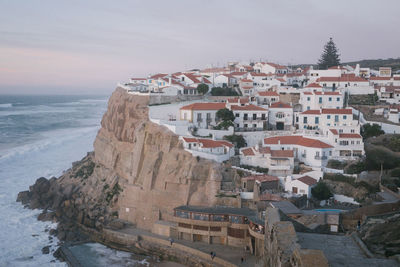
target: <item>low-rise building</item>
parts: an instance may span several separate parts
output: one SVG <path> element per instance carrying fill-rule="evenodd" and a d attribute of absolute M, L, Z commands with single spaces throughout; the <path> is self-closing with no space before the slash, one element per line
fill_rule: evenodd
<path fill-rule="evenodd" d="M 293 150 L 294 154 L 294 158 L 301 162 L 312 167 L 319 167 L 326 166 L 329 157 L 332 156 L 333 146 L 329 144 L 313 138 L 308 138 L 301 136 L 275 136 L 273 137 L 268 137 L 263 140 L 264 145 L 272 148 L 270 149 L 283 150 Z"/>
<path fill-rule="evenodd" d="M 216 140 L 200 138 L 184 137 L 179 138 L 183 141 L 183 145 L 186 150 L 193 154 L 193 156 L 198 156 L 209 159 L 214 160 L 218 162 L 222 162 L 227 160 L 235 154 L 234 148 L 233 144 L 227 141 L 221 140 Z"/>
<path fill-rule="evenodd" d="M 292 194 L 306 195 L 308 197 L 306 198 L 311 198 L 312 195 L 311 190 L 318 182 L 317 180 L 311 177 L 306 175 L 307 176 L 302 176 L 298 178 L 294 178 L 293 176 L 289 176 L 284 179 L 284 181 L 285 191 L 286 191 Z"/>
<path fill-rule="evenodd" d="M 279 102 L 279 94 L 275 91 L 258 91 L 256 94 L 257 103 L 260 105 L 268 105 L 268 106 L 276 102 Z"/>
<path fill-rule="evenodd" d="M 333 145 L 334 147 L 332 156 L 340 158 L 348 158 L 359 157 L 365 154 L 363 140 L 361 135 L 357 133 L 340 133 L 335 129 L 330 129 L 328 135 L 329 143 Z"/>
<path fill-rule="evenodd" d="M 269 110 L 269 114 L 268 118 L 269 128 L 275 130 L 289 130 L 292 128 L 293 122 L 293 110 L 292 105 L 281 102 L 275 102 L 270 105 Z"/>
<path fill-rule="evenodd" d="M 216 126 L 216 115 L 217 111 L 221 109 L 226 108 L 226 104 L 224 103 L 208 102 L 210 103 L 195 103 L 181 107 L 180 110 L 180 120 L 188 121 L 198 128 L 208 128 L 211 126 Z"/>
<path fill-rule="evenodd" d="M 302 105 L 303 111 L 308 110 L 313 110 L 323 108 L 336 108 L 338 109 L 343 107 L 343 95 L 339 92 L 338 91 L 332 92 L 324 91 L 326 92 L 319 91 L 311 92 L 307 91 L 305 92 L 301 92 L 300 95 L 299 103 Z"/>
<path fill-rule="evenodd" d="M 241 106 L 237 105 L 233 105 L 230 107 L 235 117 L 234 124 L 235 126 L 235 130 L 240 131 L 251 131 L 262 130 L 266 129 L 268 120 L 268 109 L 267 109 L 251 104 Z"/>
<path fill-rule="evenodd" d="M 288 175 L 292 173 L 294 168 L 294 151 L 292 150 L 271 149 L 270 147 L 262 147 L 256 146 L 254 147 L 248 147 L 240 149 L 240 164 L 252 166 L 257 167 L 268 168 L 268 173 L 272 175 L 282 176 L 283 175 Z"/>

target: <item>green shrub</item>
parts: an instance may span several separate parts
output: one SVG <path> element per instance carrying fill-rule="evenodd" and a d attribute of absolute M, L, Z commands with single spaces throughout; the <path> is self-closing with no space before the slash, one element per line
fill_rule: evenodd
<path fill-rule="evenodd" d="M 340 161 L 338 160 L 334 160 L 332 159 L 328 161 L 327 166 L 328 168 L 337 169 L 343 170 L 344 168 L 347 164 L 347 162 Z"/>
<path fill-rule="evenodd" d="M 360 161 L 355 163 L 354 163 L 347 167 L 349 168 L 346 169 L 346 173 L 351 174 L 357 174 L 361 173 L 361 172 L 366 170 L 365 162 L 364 161 Z"/>
<path fill-rule="evenodd" d="M 225 88 L 217 87 L 213 87 L 211 90 L 211 95 L 216 96 L 237 96 L 239 95 L 236 91 L 231 88 Z"/>
<path fill-rule="evenodd" d="M 252 170 L 260 173 L 268 174 L 269 169 L 267 168 L 258 167 L 258 166 L 256 167 L 248 165 L 240 165 L 241 168 Z"/>
<path fill-rule="evenodd" d="M 361 187 L 365 188 L 368 192 L 369 193 L 375 193 L 379 191 L 379 186 L 378 184 L 374 185 L 368 183 L 364 181 L 356 182 L 355 178 L 346 176 L 341 174 L 329 174 L 325 173 L 324 175 L 324 179 L 330 180 L 332 181 L 343 182 L 349 184 L 354 187 L 357 188 Z"/>
<path fill-rule="evenodd" d="M 241 135 L 237 135 L 233 134 L 235 135 L 224 136 L 223 139 L 224 139 L 231 142 L 232 143 L 237 147 L 235 148 L 241 148 L 246 146 L 246 143 L 244 137 Z"/>
<path fill-rule="evenodd" d="M 323 181 L 319 181 L 316 186 L 311 189 L 312 196 L 319 200 L 324 200 L 328 199 L 333 196 L 329 188 Z"/>

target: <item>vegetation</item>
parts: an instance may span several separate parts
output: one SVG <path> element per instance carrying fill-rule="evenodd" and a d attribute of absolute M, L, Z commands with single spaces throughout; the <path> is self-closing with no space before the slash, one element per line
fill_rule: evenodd
<path fill-rule="evenodd" d="M 360 64 L 360 66 L 368 68 L 376 69 L 377 70 L 381 67 L 391 67 L 393 71 L 399 70 L 400 68 L 400 57 L 398 58 L 378 59 L 370 59 L 357 61 L 344 63 L 343 64 L 349 65 L 353 65 Z"/>
<path fill-rule="evenodd" d="M 344 168 L 347 164 L 348 163 L 344 161 L 334 160 L 332 159 L 328 161 L 327 166 L 329 168 L 343 170 Z"/>
<path fill-rule="evenodd" d="M 237 135 L 233 134 L 235 135 L 230 135 L 224 136 L 224 139 L 234 144 L 238 149 L 246 146 L 246 142 L 243 136 L 241 135 Z"/>
<path fill-rule="evenodd" d="M 256 167 L 248 165 L 240 165 L 240 167 L 246 169 L 255 171 L 261 173 L 268 174 L 269 169 L 267 168 L 263 168 L 258 166 Z"/>
<path fill-rule="evenodd" d="M 75 178 L 79 177 L 83 180 L 87 179 L 92 174 L 94 170 L 95 164 L 94 162 L 90 161 L 88 165 L 85 165 L 78 169 L 74 176 Z"/>
<path fill-rule="evenodd" d="M 349 105 L 372 105 L 372 106 L 376 105 L 376 102 L 378 102 L 379 98 L 375 92 L 374 94 L 362 95 L 351 95 L 349 98 Z M 346 103 L 345 101 L 344 103 Z"/>
<path fill-rule="evenodd" d="M 202 83 L 197 86 L 197 90 L 200 94 L 204 95 L 205 94 L 209 91 L 209 86 L 206 84 Z"/>
<path fill-rule="evenodd" d="M 400 152 L 400 135 L 394 135 L 390 140 L 388 144 L 388 148 L 392 150 L 392 151 L 399 152 Z"/>
<path fill-rule="evenodd" d="M 368 192 L 369 193 L 374 193 L 379 192 L 379 186 L 378 184 L 374 185 L 368 183 L 364 181 L 356 182 L 355 178 L 343 175 L 344 174 L 329 174 L 325 173 L 324 175 L 324 179 L 330 180 L 333 181 L 346 183 L 356 188 L 362 187 L 366 189 Z"/>
<path fill-rule="evenodd" d="M 107 192 L 106 196 L 106 200 L 109 205 L 114 196 L 119 195 L 123 190 L 119 185 L 119 183 L 117 182 L 110 191 Z"/>
<path fill-rule="evenodd" d="M 319 200 L 324 200 L 328 199 L 333 196 L 329 188 L 323 181 L 319 181 L 316 186 L 311 189 L 312 196 Z"/>
<path fill-rule="evenodd" d="M 365 164 L 365 165 L 368 170 L 380 170 L 381 168 L 386 169 L 392 169 L 397 167 L 400 166 L 400 156 L 394 152 L 384 147 L 376 146 L 374 145 L 365 146 L 366 157 Z"/>
<path fill-rule="evenodd" d="M 227 130 L 230 126 L 234 126 L 233 120 L 235 119 L 234 115 L 232 111 L 226 108 L 225 108 L 217 111 L 216 116 L 218 121 L 222 121 L 215 127 L 214 128 L 218 130 L 223 129 Z"/>
<path fill-rule="evenodd" d="M 320 69 L 328 69 L 328 68 L 333 66 L 337 66 L 340 64 L 340 60 L 337 47 L 336 46 L 331 37 L 330 39 L 326 44 L 324 47 L 324 50 L 319 61 L 318 60 L 318 65 Z"/>
<path fill-rule="evenodd" d="M 364 140 L 371 137 L 376 136 L 378 136 L 384 134 L 384 131 L 382 130 L 380 125 L 376 124 L 372 124 L 372 125 L 368 123 L 369 124 L 364 124 L 361 129 L 361 134 Z"/>
<path fill-rule="evenodd" d="M 346 172 L 348 174 L 357 174 L 361 173 L 361 172 L 366 170 L 366 166 L 364 161 L 360 161 L 355 163 L 354 163 L 347 167 Z"/>
<path fill-rule="evenodd" d="M 231 125 L 233 128 L 234 124 L 232 121 L 228 120 L 229 121 L 224 121 L 220 122 L 217 126 L 213 127 L 215 128 L 213 129 L 220 130 L 222 129 L 227 130 Z"/>
<path fill-rule="evenodd" d="M 239 95 L 236 91 L 231 88 L 229 88 L 213 87 L 211 90 L 211 95 L 216 96 L 237 96 Z"/>

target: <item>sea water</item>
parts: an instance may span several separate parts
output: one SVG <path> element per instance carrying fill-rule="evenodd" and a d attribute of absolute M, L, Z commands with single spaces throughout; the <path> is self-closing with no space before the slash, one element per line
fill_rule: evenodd
<path fill-rule="evenodd" d="M 26 190 L 34 183 L 36 179 L 43 176 L 48 178 L 61 175 L 63 171 L 71 167 L 72 162 L 79 160 L 89 151 L 93 151 L 93 143 L 98 130 L 102 116 L 106 110 L 108 96 L 8 96 L 0 95 L 0 266 L 66 266 L 66 264 L 56 261 L 52 254 L 57 247 L 58 240 L 54 238 L 50 240 L 47 231 L 56 225 L 49 222 L 39 222 L 36 218 L 40 211 L 24 208 L 21 204 L 16 202 L 18 192 Z M 50 254 L 43 254 L 41 249 L 46 246 L 50 246 Z"/>

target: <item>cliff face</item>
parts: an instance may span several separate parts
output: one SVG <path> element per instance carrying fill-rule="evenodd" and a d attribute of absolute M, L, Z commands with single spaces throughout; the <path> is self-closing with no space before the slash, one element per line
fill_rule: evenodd
<path fill-rule="evenodd" d="M 120 218 L 135 223 L 140 227 L 149 229 L 156 220 L 169 218 L 173 213 L 173 208 L 180 205 L 212 205 L 216 203 L 215 196 L 220 188 L 222 177 L 220 164 L 210 161 L 196 158 L 184 150 L 177 136 L 165 128 L 149 121 L 148 114 L 148 104 L 150 100 L 148 96 L 129 95 L 123 89 L 117 89 L 110 98 L 108 108 L 102 120 L 102 126 L 94 142 L 95 154 L 95 164 L 113 176 L 117 176 L 123 190 L 119 196 L 116 205 Z"/>

